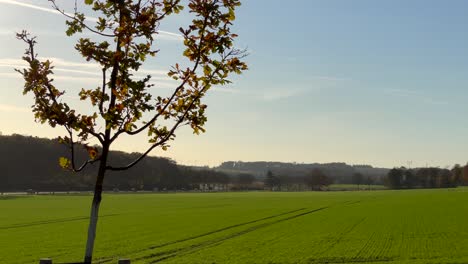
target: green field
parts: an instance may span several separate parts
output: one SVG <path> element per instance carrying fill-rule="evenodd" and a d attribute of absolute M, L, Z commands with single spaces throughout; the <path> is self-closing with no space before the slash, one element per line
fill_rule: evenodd
<path fill-rule="evenodd" d="M 116 263 L 119 257 L 131 258 L 133 263 L 468 263 L 468 189 L 395 191 L 375 191 L 287 193 L 253 192 L 248 193 L 108 194 L 104 196 L 95 253 L 98 263 Z M 0 263 L 37 263 L 41 257 L 51 257 L 56 263 L 81 261 L 84 250 L 88 210 L 91 196 L 52 196 L 0 197 Z"/>

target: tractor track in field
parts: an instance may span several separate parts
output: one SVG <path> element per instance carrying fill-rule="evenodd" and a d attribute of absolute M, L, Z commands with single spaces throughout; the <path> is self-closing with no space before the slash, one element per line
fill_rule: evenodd
<path fill-rule="evenodd" d="M 238 232 L 227 235 L 223 237 L 194 244 L 184 247 L 168 250 L 137 258 L 134 260 L 146 260 L 156 258 L 158 258 L 150 263 L 156 263 L 171 258 L 192 253 L 202 249 L 204 249 L 218 245 L 225 241 L 254 231 L 261 228 L 267 227 L 271 225 L 290 220 L 339 205 L 347 206 L 356 204 L 362 202 L 359 200 L 357 201 L 349 201 L 339 204 L 331 205 L 308 211 L 274 221 L 257 225 Z M 297 209 L 277 214 L 237 224 L 232 225 L 211 231 L 197 235 L 152 246 L 132 252 L 132 254 L 137 254 L 143 252 L 178 244 L 226 231 L 239 227 L 283 216 L 306 210 L 308 208 L 300 208 Z M 106 259 L 99 263 L 108 263 L 114 260 L 111 259 Z"/>
<path fill-rule="evenodd" d="M 150 250 L 152 250 L 172 245 L 200 238 L 214 234 L 222 232 L 235 228 L 255 223 L 282 216 L 286 215 L 305 210 L 306 208 L 301 208 L 281 213 L 265 217 L 258 219 L 240 223 L 238 224 L 232 225 L 211 231 L 194 236 L 192 236 L 185 238 L 164 243 L 157 245 L 151 246 L 141 250 L 135 251 L 132 253 L 138 253 Z M 104 260 L 102 263 L 107 263 L 113 261 L 112 259 L 108 260 Z"/>
<path fill-rule="evenodd" d="M 200 238 L 214 234 L 226 231 L 234 228 L 243 226 L 274 218 L 290 214 L 308 209 L 306 208 L 300 208 L 294 210 L 281 213 L 265 217 L 258 219 L 240 223 L 238 224 L 232 225 L 211 231 L 194 236 L 192 236 L 185 238 L 164 243 L 152 246 L 146 248 L 141 250 L 135 251 L 132 253 L 138 253 L 150 250 L 152 250 L 172 245 Z M 102 262 L 99 263 L 107 263 L 113 261 L 113 259 L 109 259 L 108 261 L 107 259 Z"/>
<path fill-rule="evenodd" d="M 394 242 L 394 238 L 390 236 L 385 236 L 383 240 L 383 244 L 376 253 L 377 256 L 384 256 L 388 254 L 391 249 Z"/>
<path fill-rule="evenodd" d="M 165 243 L 158 245 L 149 247 L 148 249 L 150 250 L 159 248 L 191 240 L 199 238 L 218 233 L 231 229 L 247 225 L 274 218 L 290 214 L 305 210 L 306 208 L 299 208 L 301 209 L 297 209 L 290 211 L 274 215 L 258 219 L 229 226 L 211 231 L 198 235 Z"/>
<path fill-rule="evenodd" d="M 363 217 L 348 228 L 347 228 L 339 234 L 337 238 L 327 247 L 319 253 L 321 255 L 331 250 L 343 240 L 346 235 L 350 233 L 358 226 L 367 219 L 365 218 L 367 217 Z"/>
<path fill-rule="evenodd" d="M 232 233 L 222 237 L 194 244 L 179 248 L 164 251 L 145 256 L 135 259 L 136 261 L 141 260 L 150 260 L 149 264 L 150 263 L 157 263 L 161 261 L 180 256 L 193 253 L 200 250 L 214 246 L 220 244 L 225 241 L 244 235 L 260 229 L 291 220 L 304 216 L 317 212 L 330 208 L 330 206 L 327 206 L 307 211 L 280 219 L 273 221 L 256 225 L 248 228 L 244 230 Z M 250 221 L 253 223 L 258 222 L 263 220 Z M 304 210 L 303 208 L 299 210 L 293 210 L 296 212 Z M 277 216 L 272 216 L 264 219 L 269 219 Z M 286 214 L 285 212 L 279 216 Z M 291 212 L 287 213 L 287 214 L 291 214 Z"/>
<path fill-rule="evenodd" d="M 347 206 L 356 204 L 361 203 L 361 200 L 356 200 L 358 201 L 349 201 L 344 204 L 344 205 L 348 205 Z"/>
<path fill-rule="evenodd" d="M 338 258 L 327 258 L 309 259 L 308 263 L 313 264 L 337 264 L 342 263 L 340 264 L 353 263 L 379 263 L 392 262 L 395 260 L 392 258 L 378 258 L 380 257 L 374 258 L 364 258 L 366 257 L 361 258 L 357 258 L 353 257 L 349 258 L 342 258 L 336 257 Z"/>
<path fill-rule="evenodd" d="M 358 252 L 357 252 L 355 257 L 357 258 L 361 258 L 366 255 L 372 256 L 373 251 L 374 239 L 376 237 L 377 233 L 377 231 L 374 231 L 367 239 L 365 243 Z M 366 254 L 363 253 L 368 253 Z"/>
<path fill-rule="evenodd" d="M 32 222 L 26 223 L 16 224 L 8 226 L 0 226 L 0 230 L 12 229 L 28 227 L 35 226 L 51 224 L 58 223 L 66 222 L 70 222 L 84 220 L 89 220 L 89 216 L 84 216 L 86 217 L 73 217 L 56 219 L 39 221 Z M 109 215 L 104 215 L 98 217 L 107 217 L 121 215 L 119 214 L 107 214 Z"/>

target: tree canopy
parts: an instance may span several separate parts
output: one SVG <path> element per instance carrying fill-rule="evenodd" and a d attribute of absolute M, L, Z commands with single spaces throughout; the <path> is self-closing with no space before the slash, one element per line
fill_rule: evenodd
<path fill-rule="evenodd" d="M 189 125 L 195 134 L 205 131 L 207 105 L 203 103 L 202 99 L 210 88 L 217 85 L 224 85 L 230 82 L 228 78 L 231 73 L 239 74 L 248 68 L 242 60 L 246 52 L 236 48 L 233 40 L 238 36 L 231 32 L 232 23 L 235 19 L 235 9 L 241 4 L 239 0 L 189 0 L 184 7 L 180 0 L 84 0 L 84 4 L 90 7 L 97 21 L 94 25 L 87 24 L 85 13 L 79 11 L 75 2 L 75 11 L 71 14 L 61 9 L 54 0 L 49 0 L 55 9 L 66 17 L 66 34 L 70 36 L 86 32 L 94 34 L 93 38 L 85 35 L 78 39 L 75 49 L 85 60 L 97 63 L 102 68 L 102 81 L 93 88 L 82 88 L 78 95 L 81 101 L 88 102 L 93 110 L 89 113 L 80 113 L 66 102 L 64 96 L 66 91 L 55 86 L 53 76 L 53 62 L 49 60 L 40 60 L 35 49 L 37 42 L 26 30 L 16 36 L 28 45 L 23 59 L 27 62 L 29 68 L 17 70 L 24 78 L 23 94 L 32 94 L 34 98 L 33 110 L 37 122 L 46 123 L 53 127 L 63 127 L 67 134 L 59 140 L 70 148 L 70 157 L 60 157 L 59 162 L 62 167 L 78 172 L 84 170 L 89 164 L 99 163 L 92 206 L 87 246 L 84 262 L 91 263 L 99 208 L 102 197 L 103 182 L 106 171 L 119 171 L 126 170 L 138 164 L 155 148 L 168 149 L 170 140 L 174 140 L 176 130 L 183 125 Z M 158 37 L 159 25 L 168 16 L 179 13 L 186 8 L 193 19 L 189 26 L 179 28 L 185 49 L 182 54 L 190 61 L 185 66 L 175 61 L 167 75 L 178 82 L 169 96 L 154 95 L 150 90 L 153 84 L 149 75 L 141 79 L 134 75 L 143 67 L 144 62 L 157 54 L 159 50 L 154 40 Z M 127 164 L 117 164 L 109 159 L 109 152 L 112 144 L 122 135 L 136 135 L 143 132 L 147 134 L 150 146 L 146 151 Z M 89 156 L 83 163 L 77 164 L 75 146 L 84 146 Z M 89 139 L 94 139 L 100 144 L 100 148 L 89 144 Z"/>

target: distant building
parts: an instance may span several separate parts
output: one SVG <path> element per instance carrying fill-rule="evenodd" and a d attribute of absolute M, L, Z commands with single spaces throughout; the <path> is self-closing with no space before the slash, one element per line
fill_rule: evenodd
<path fill-rule="evenodd" d="M 204 192 L 215 191 L 213 192 L 222 191 L 227 191 L 227 185 L 223 184 L 213 183 L 209 184 L 204 183 L 200 184 L 199 185 L 199 190 Z"/>

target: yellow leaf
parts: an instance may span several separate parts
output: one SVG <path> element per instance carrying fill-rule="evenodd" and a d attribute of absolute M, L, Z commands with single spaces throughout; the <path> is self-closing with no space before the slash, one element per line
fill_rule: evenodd
<path fill-rule="evenodd" d="M 64 168 L 68 168 L 69 164 L 69 160 L 68 159 L 64 157 L 60 157 L 59 160 L 59 164 L 62 168 L 66 169 Z"/>

